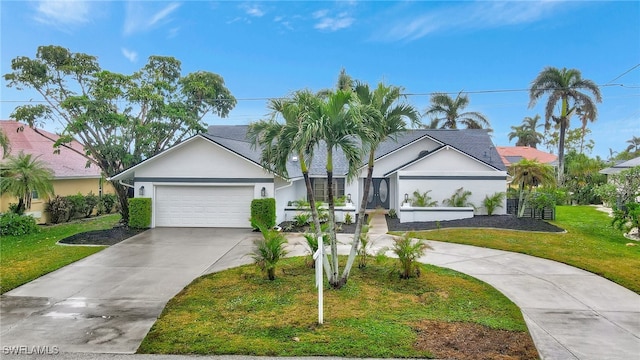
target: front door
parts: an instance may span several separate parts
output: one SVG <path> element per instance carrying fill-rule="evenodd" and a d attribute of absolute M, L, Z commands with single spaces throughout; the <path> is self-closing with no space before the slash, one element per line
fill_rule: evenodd
<path fill-rule="evenodd" d="M 373 209 L 379 207 L 381 207 L 385 209 L 389 209 L 389 180 L 385 178 L 373 178 L 367 200 L 367 209 Z"/>

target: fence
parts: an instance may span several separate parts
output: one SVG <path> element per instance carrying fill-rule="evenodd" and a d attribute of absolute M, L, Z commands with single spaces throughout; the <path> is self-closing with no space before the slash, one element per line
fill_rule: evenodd
<path fill-rule="evenodd" d="M 546 207 L 542 209 L 535 209 L 528 206 L 524 209 L 523 217 L 528 218 L 540 219 L 545 220 L 555 220 L 555 207 Z M 518 211 L 518 207 L 519 199 L 507 199 L 507 214 L 513 215 L 517 215 Z"/>

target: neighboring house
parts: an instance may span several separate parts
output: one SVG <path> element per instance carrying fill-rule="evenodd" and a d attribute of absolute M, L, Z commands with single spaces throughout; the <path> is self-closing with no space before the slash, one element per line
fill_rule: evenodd
<path fill-rule="evenodd" d="M 295 209 L 289 206 L 292 201 L 306 198 L 306 190 L 296 156 L 289 160 L 287 178 L 267 172 L 260 164 L 260 150 L 253 148 L 246 136 L 248 126 L 210 126 L 207 133 L 199 134 L 114 176 L 110 180 L 128 180 L 134 182 L 135 196 L 152 198 L 152 227 L 174 226 L 181 227 L 249 227 L 250 203 L 254 198 L 271 197 L 276 199 L 277 221 L 291 220 Z M 398 136 L 397 141 L 389 140 L 381 144 L 376 154 L 373 187 L 367 204 L 368 208 L 395 209 L 403 221 L 411 221 L 420 209 L 403 206 L 405 196 L 411 197 L 415 190 L 425 191 L 432 190 L 430 195 L 440 203 L 461 187 L 472 192 L 471 200 L 478 208 L 476 214 L 487 213 L 481 206 L 484 196 L 505 191 L 507 175 L 504 166 L 486 130 L 433 130 L 422 129 L 408 131 Z M 353 202 L 346 207 L 352 214 L 358 208 L 367 168 L 364 164 L 357 180 L 348 183 L 345 178 L 347 166 L 344 156 L 338 150 L 334 158 L 335 195 L 349 197 Z M 327 193 L 325 163 L 325 152 L 320 148 L 315 154 L 310 170 L 316 200 L 325 201 Z M 440 208 L 439 214 L 445 218 L 456 211 Z M 505 214 L 504 204 L 496 213 Z"/>
<path fill-rule="evenodd" d="M 599 173 L 609 175 L 613 174 L 617 174 L 625 170 L 627 170 L 637 166 L 640 166 L 640 156 L 635 158 L 627 161 L 621 162 L 611 167 L 600 170 Z"/>
<path fill-rule="evenodd" d="M 519 146 L 507 147 L 499 146 L 496 148 L 503 162 L 507 168 L 512 164 L 516 163 L 523 159 L 532 160 L 536 160 L 541 163 L 550 165 L 556 167 L 558 158 L 557 155 L 552 154 L 527 146 Z"/>
<path fill-rule="evenodd" d="M 80 194 L 86 195 L 91 192 L 96 195 L 102 193 L 105 182 L 101 175 L 101 170 L 95 165 L 87 166 L 87 158 L 68 148 L 60 147 L 60 153 L 54 153 L 53 143 L 52 139 L 58 139 L 58 135 L 39 129 L 35 130 L 25 125 L 15 121 L 0 121 L 0 126 L 9 139 L 11 148 L 9 155 L 16 155 L 21 152 L 32 154 L 45 163 L 54 173 L 53 187 L 55 194 L 62 196 Z M 34 194 L 31 209 L 27 209 L 27 213 L 35 217 L 41 223 L 46 223 L 48 218 L 45 209 L 46 203 L 49 199 L 43 198 L 38 194 Z M 9 204 L 18 202 L 18 199 L 7 194 L 3 194 L 0 198 L 0 212 L 6 212 L 9 208 Z M 78 141 L 73 141 L 69 146 L 83 154 L 83 147 Z M 107 183 L 107 192 L 113 193 L 112 187 Z"/>

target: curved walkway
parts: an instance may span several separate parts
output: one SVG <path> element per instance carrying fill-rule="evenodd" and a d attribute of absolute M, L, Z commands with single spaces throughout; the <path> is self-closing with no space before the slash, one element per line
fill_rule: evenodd
<path fill-rule="evenodd" d="M 560 263 L 517 253 L 435 241 L 428 241 L 433 248 L 419 261 L 448 268 L 473 276 L 493 286 L 507 296 L 521 309 L 532 337 L 542 359 L 640 359 L 640 295 L 592 273 Z M 383 216 L 377 216 L 372 219 L 370 237 L 379 248 L 391 243 L 391 237 L 387 235 L 386 222 Z"/>

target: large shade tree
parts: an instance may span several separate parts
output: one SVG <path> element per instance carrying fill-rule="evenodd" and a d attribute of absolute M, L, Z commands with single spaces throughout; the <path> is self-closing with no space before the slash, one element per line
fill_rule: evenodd
<path fill-rule="evenodd" d="M 0 194 L 9 194 L 18 198 L 18 202 L 16 212 L 20 214 L 31 208 L 32 197 L 35 191 L 41 197 L 48 197 L 54 194 L 52 182 L 53 178 L 53 171 L 47 167 L 47 164 L 30 154 L 26 154 L 22 152 L 14 156 L 8 156 L 0 166 Z"/>
<path fill-rule="evenodd" d="M 469 104 L 469 97 L 461 92 L 454 98 L 445 93 L 436 93 L 431 96 L 430 101 L 430 105 L 426 110 L 424 115 L 430 117 L 431 121 L 428 127 L 435 129 L 439 128 L 444 129 L 456 129 L 462 126 L 469 129 L 486 129 L 491 130 L 489 121 L 485 115 L 479 112 L 473 111 L 464 111 Z"/>
<path fill-rule="evenodd" d="M 375 153 L 381 143 L 389 138 L 394 139 L 401 133 L 407 130 L 409 126 L 418 126 L 420 122 L 420 114 L 416 108 L 409 104 L 403 102 L 402 88 L 395 86 L 386 86 L 381 83 L 373 90 L 366 84 L 358 82 L 354 90 L 363 109 L 362 112 L 365 132 L 359 134 L 365 149 L 368 153 L 367 174 L 364 183 L 364 189 L 360 203 L 353 241 L 348 260 L 341 277 L 341 282 L 346 283 L 358 251 L 359 241 L 363 226 L 368 196 L 371 188 L 375 159 Z"/>
<path fill-rule="evenodd" d="M 237 102 L 225 86 L 222 76 L 202 70 L 182 76 L 180 61 L 172 57 L 160 56 L 151 56 L 144 67 L 131 75 L 115 73 L 101 68 L 96 57 L 82 53 L 74 53 L 60 46 L 40 46 L 34 58 L 22 56 L 13 59 L 11 65 L 12 72 L 4 75 L 8 87 L 35 90 L 44 100 L 43 104 L 18 106 L 12 113 L 12 117 L 32 127 L 53 121 L 62 126 L 61 137 L 55 142 L 55 146 L 62 146 L 77 138 L 84 146 L 84 154 L 90 163 L 99 167 L 106 176 L 111 176 L 180 142 L 191 135 L 205 130 L 204 116 L 211 113 L 225 118 Z M 118 194 L 121 212 L 125 222 L 128 218 L 127 187 L 117 182 L 112 182 Z"/>
<path fill-rule="evenodd" d="M 529 108 L 533 107 L 541 97 L 548 96 L 545 108 L 545 128 L 550 128 L 553 122 L 559 128 L 558 151 L 558 176 L 557 180 L 559 185 L 563 184 L 564 170 L 565 134 L 570 125 L 570 119 L 575 114 L 579 115 L 584 129 L 588 123 L 596 120 L 597 116 L 597 103 L 602 101 L 600 89 L 592 80 L 583 79 L 580 70 L 551 67 L 545 67 L 531 83 Z"/>
<path fill-rule="evenodd" d="M 543 125 L 538 123 L 539 119 L 540 121 L 540 117 L 537 113 L 534 117 L 525 117 L 522 122 L 521 126 L 511 126 L 512 131 L 508 135 L 510 140 L 517 139 L 516 146 L 528 146 L 534 148 L 543 141 L 544 135 L 536 130 Z"/>

